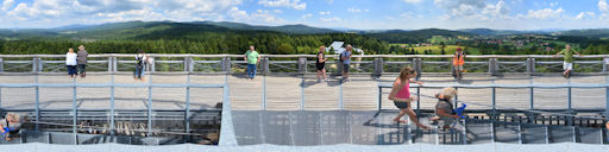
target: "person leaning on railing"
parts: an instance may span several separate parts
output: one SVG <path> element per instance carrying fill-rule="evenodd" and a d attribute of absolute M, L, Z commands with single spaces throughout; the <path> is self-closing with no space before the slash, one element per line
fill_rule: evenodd
<path fill-rule="evenodd" d="M 555 57 L 562 54 L 563 56 L 564 54 L 564 58 L 563 71 L 564 69 L 563 76 L 565 77 L 569 77 L 571 72 L 573 68 L 573 64 L 574 60 L 573 55 L 574 53 L 578 55 L 579 56 L 581 56 L 581 54 L 573 49 L 570 48 L 572 47 L 568 44 L 566 44 L 564 49 L 553 56 L 554 57 Z"/>
<path fill-rule="evenodd" d="M 77 54 L 75 53 L 73 48 L 69 48 L 68 54 L 67 52 L 66 55 L 66 63 L 65 63 L 67 68 L 68 74 L 71 78 L 74 78 L 77 74 L 77 68 L 76 70 L 77 62 Z"/>
<path fill-rule="evenodd" d="M 77 63 L 78 69 L 80 72 L 81 79 L 82 78 L 86 77 L 86 68 L 88 53 L 83 45 L 78 46 L 79 50 L 77 53 Z"/>

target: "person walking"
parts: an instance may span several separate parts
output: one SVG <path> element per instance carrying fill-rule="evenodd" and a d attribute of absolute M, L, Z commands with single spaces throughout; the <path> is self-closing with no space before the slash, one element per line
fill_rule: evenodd
<path fill-rule="evenodd" d="M 142 49 L 138 49 L 138 53 L 135 57 L 136 61 L 136 65 L 134 75 L 134 79 L 135 79 L 139 80 L 144 81 L 143 76 L 145 72 L 144 73 L 146 66 L 147 61 L 148 63 L 149 58 Z"/>
<path fill-rule="evenodd" d="M 415 98 L 410 95 L 410 83 L 416 83 L 420 85 L 424 83 L 417 81 L 411 81 L 410 79 L 414 78 L 417 74 L 413 68 L 407 66 L 402 69 L 399 75 L 394 82 L 393 86 L 388 98 L 393 101 L 395 106 L 400 109 L 399 114 L 392 120 L 399 123 L 406 123 L 406 121 L 401 119 L 404 115 L 408 115 L 411 121 L 412 121 L 419 127 L 426 130 L 430 128 L 424 125 L 419 122 L 416 116 L 416 113 L 412 110 L 411 103 Z"/>
<path fill-rule="evenodd" d="M 85 78 L 86 76 L 86 69 L 88 53 L 83 45 L 78 46 L 79 50 L 77 53 L 77 63 L 78 69 L 80 73 L 81 78 Z"/>
<path fill-rule="evenodd" d="M 77 73 L 77 68 L 76 70 L 77 62 L 77 54 L 75 53 L 73 48 L 69 48 L 68 52 L 66 54 L 66 59 L 65 63 L 67 68 L 68 74 L 71 77 L 69 78 L 73 78 L 76 77 Z"/>
<path fill-rule="evenodd" d="M 260 61 L 259 54 L 255 49 L 253 45 L 251 45 L 250 44 L 249 49 L 244 55 L 244 59 L 247 63 L 247 70 L 246 70 L 248 78 L 249 78 L 252 80 L 253 80 L 256 74 L 256 71 L 257 65 Z"/>
<path fill-rule="evenodd" d="M 340 58 L 343 64 L 342 70 L 343 82 L 345 82 L 349 80 L 348 78 L 349 76 L 349 70 L 351 61 L 352 51 L 352 44 L 351 46 L 350 44 L 346 46 L 346 50 L 341 53 Z"/>
<path fill-rule="evenodd" d="M 320 46 L 317 56 L 316 63 L 317 75 L 318 83 L 319 81 L 320 83 L 322 76 L 324 81 L 328 81 L 326 73 L 325 63 L 327 60 L 327 58 L 325 58 L 325 54 L 324 53 L 326 49 L 326 47 L 324 46 Z"/>

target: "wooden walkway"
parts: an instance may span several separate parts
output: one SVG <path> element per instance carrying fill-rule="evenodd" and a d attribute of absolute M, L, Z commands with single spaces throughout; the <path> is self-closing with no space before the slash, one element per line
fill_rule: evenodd
<path fill-rule="evenodd" d="M 342 84 L 338 82 L 338 78 L 331 78 L 329 82 L 317 82 L 313 75 L 302 76 L 257 76 L 253 81 L 238 75 L 227 76 L 223 75 L 190 75 L 190 83 L 215 84 L 221 84 L 228 81 L 233 109 L 244 110 L 261 110 L 266 102 L 266 110 L 300 110 L 302 105 L 307 110 L 333 110 L 341 108 L 341 100 L 343 101 L 342 108 L 352 110 L 372 110 L 377 108 L 378 92 L 377 83 L 391 83 L 395 76 L 385 76 L 378 78 L 367 76 L 355 76 L 348 82 Z M 606 83 L 606 76 L 582 76 L 574 77 L 569 80 L 559 76 L 545 76 L 541 77 L 515 76 L 496 77 L 488 76 L 468 76 L 460 83 L 469 84 L 516 84 L 541 83 L 548 84 L 577 83 Z M 1 88 L 0 107 L 8 109 L 30 109 L 35 107 L 35 88 Z M 153 109 L 183 109 L 186 99 L 185 88 L 153 88 Z M 72 105 L 72 88 L 40 88 L 41 109 L 69 109 Z M 110 95 L 110 88 L 77 88 L 79 109 L 95 109 L 110 107 L 109 99 Z M 147 88 L 117 88 L 115 92 L 116 105 L 117 109 L 145 109 L 148 92 Z M 567 105 L 567 89 L 534 89 L 534 108 L 551 109 L 565 109 Z M 605 108 L 605 88 L 597 89 L 572 89 L 573 108 Z M 529 108 L 529 89 L 496 89 L 496 99 L 498 107 Z M 211 107 L 222 101 L 222 89 L 198 89 L 192 88 L 191 93 L 192 110 Z M 484 105 L 491 106 L 491 89 L 459 89 L 458 100 Z M 145 81 L 136 81 L 128 74 L 121 75 L 91 74 L 85 79 L 77 79 L 78 83 L 108 83 L 114 78 L 116 83 L 149 83 Z M 189 76 L 185 75 L 167 74 L 169 75 L 155 75 L 151 77 L 153 83 L 187 83 Z M 0 75 L 0 83 L 36 83 L 36 76 L 29 75 Z M 39 75 L 37 83 L 72 83 L 72 79 L 65 76 Z M 450 76 L 423 76 L 420 80 L 428 84 L 443 84 L 456 83 Z M 435 99 L 427 97 L 422 97 L 420 107 L 426 109 L 431 109 L 435 103 Z M 383 109 L 394 109 L 393 103 L 387 100 L 387 95 L 390 89 L 383 89 Z M 439 89 L 421 89 L 422 95 L 433 96 Z M 470 109 L 489 109 L 484 106 L 469 105 Z M 416 92 L 415 88 L 410 92 Z"/>

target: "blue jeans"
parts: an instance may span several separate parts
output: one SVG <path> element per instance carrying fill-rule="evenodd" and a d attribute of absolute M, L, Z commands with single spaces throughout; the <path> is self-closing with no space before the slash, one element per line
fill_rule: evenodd
<path fill-rule="evenodd" d="M 247 74 L 249 78 L 254 78 L 256 74 L 256 64 L 248 64 L 247 67 Z"/>

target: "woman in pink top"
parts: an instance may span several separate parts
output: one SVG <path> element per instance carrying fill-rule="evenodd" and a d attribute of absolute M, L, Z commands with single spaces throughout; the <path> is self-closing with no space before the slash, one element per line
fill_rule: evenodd
<path fill-rule="evenodd" d="M 401 71 L 399 75 L 393 84 L 392 92 L 389 95 L 389 100 L 393 100 L 395 105 L 400 109 L 400 113 L 392 121 L 406 123 L 406 120 L 400 120 L 406 113 L 412 121 L 419 127 L 424 129 L 428 129 L 430 128 L 419 123 L 414 112 L 411 107 L 410 104 L 411 101 L 415 100 L 413 96 L 411 98 L 409 90 L 410 89 L 409 84 L 410 82 L 414 82 L 422 86 L 423 82 L 412 81 L 409 79 L 416 77 L 417 73 L 410 67 L 404 67 Z"/>

